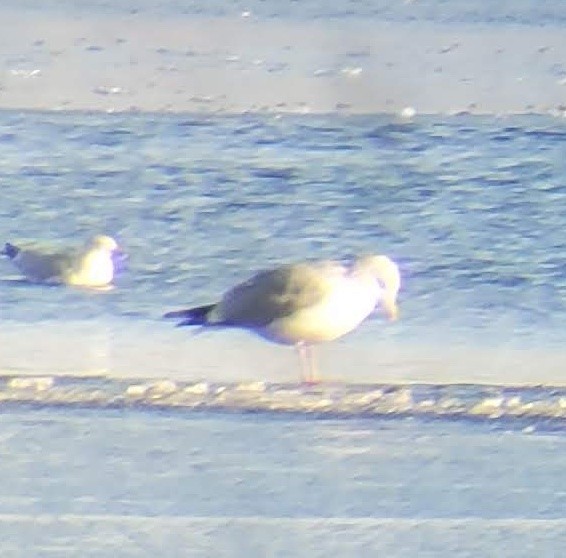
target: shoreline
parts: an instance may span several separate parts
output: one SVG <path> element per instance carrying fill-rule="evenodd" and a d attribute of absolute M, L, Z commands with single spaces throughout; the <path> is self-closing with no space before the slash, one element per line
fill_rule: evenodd
<path fill-rule="evenodd" d="M 354 22 L 297 22 L 255 19 L 251 17 L 155 19 L 139 14 L 116 17 L 98 14 L 87 18 L 47 13 L 40 21 L 35 14 L 0 10 L 6 27 L 0 42 L 0 109 L 51 111 L 55 110 L 109 112 L 157 112 L 215 114 L 269 113 L 294 114 L 459 114 L 548 114 L 563 117 L 566 113 L 566 45 L 561 27 L 416 23 Z"/>
<path fill-rule="evenodd" d="M 264 382 L 268 383 L 295 382 L 298 378 L 297 356 L 293 348 L 267 343 L 245 332 L 235 332 L 197 337 L 158 321 L 115 320 L 111 323 L 104 321 L 49 321 L 30 323 L 9 322 L 0 335 L 0 344 L 3 348 L 0 363 L 0 376 L 31 376 L 76 377 L 103 376 L 117 380 L 156 380 L 224 382 Z M 453 339 L 446 346 L 437 340 L 378 338 L 369 329 L 366 334 L 358 334 L 343 342 L 328 343 L 317 351 L 323 381 L 332 383 L 405 385 L 409 384 L 452 385 L 475 385 L 509 387 L 550 386 L 565 388 L 566 383 L 561 374 L 565 357 L 564 350 L 556 345 L 523 347 L 519 341 L 514 345 L 488 345 L 477 340 L 466 343 Z M 36 354 L 42 354 L 41 362 L 37 362 Z"/>

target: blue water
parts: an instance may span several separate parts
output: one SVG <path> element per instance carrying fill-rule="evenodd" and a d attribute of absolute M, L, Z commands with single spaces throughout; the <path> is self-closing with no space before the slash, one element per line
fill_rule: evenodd
<path fill-rule="evenodd" d="M 170 305 L 211 301 L 234 282 L 263 267 L 304 258 L 344 258 L 360 252 L 388 253 L 400 263 L 404 280 L 401 294 L 402 334 L 421 337 L 439 329 L 485 339 L 509 340 L 546 347 L 562 342 L 566 318 L 566 269 L 563 259 L 566 243 L 562 225 L 566 209 L 565 160 L 566 124 L 543 116 L 495 118 L 465 116 L 445 118 L 422 117 L 408 124 L 383 116 L 352 117 L 330 116 L 219 116 L 45 114 L 1 112 L 0 117 L 1 179 L 0 206 L 0 237 L 10 241 L 24 238 L 73 242 L 100 230 L 116 236 L 130 256 L 127 271 L 118 279 L 116 291 L 104 295 L 2 284 L 3 320 L 61 319 L 60 304 L 67 300 L 66 319 L 131 316 L 158 318 Z M 2 276 L 12 270 L 3 262 Z"/>
<path fill-rule="evenodd" d="M 563 218 L 566 213 L 565 122 L 541 116 L 494 118 L 464 116 L 396 121 L 393 117 L 121 115 L 4 112 L 0 114 L 0 238 L 77 242 L 101 230 L 116 236 L 130 257 L 113 291 L 97 292 L 25 284 L 5 260 L 0 263 L 0 439 L 1 459 L 0 550 L 5 556 L 377 556 L 552 556 L 564 549 L 563 431 L 566 406 L 561 347 L 566 316 Z M 399 261 L 403 276 L 400 322 L 388 326 L 379 315 L 342 340 L 321 348 L 321 364 L 332 380 L 311 388 L 298 385 L 292 352 L 244 334 L 191 335 L 161 320 L 162 312 L 185 304 L 210 302 L 235 281 L 264 266 L 310 257 L 345 257 L 361 251 L 386 252 Z"/>
<path fill-rule="evenodd" d="M 118 1 L 102 0 L 10 0 L 5 6 L 45 12 L 53 11 L 79 15 L 110 14 L 147 14 L 166 17 L 237 17 L 243 12 L 249 12 L 255 17 L 262 18 L 337 21 L 356 19 L 397 22 L 428 21 L 444 24 L 459 23 L 492 24 L 562 25 L 566 23 L 566 6 L 560 1 L 515 0 L 502 0 L 496 3 L 483 0 L 469 0 L 463 1 L 443 0 L 395 1 L 387 0 L 347 0 L 331 3 L 318 0 L 309 0 L 298 2 L 280 2 L 276 0 L 256 0 L 227 2 L 223 0 L 213 0 L 206 2 L 189 2 L 178 0 L 122 0 Z"/>
<path fill-rule="evenodd" d="M 296 380 L 295 360 L 282 361 L 282 349 L 244 335 L 232 337 L 227 332 L 195 337 L 162 321 L 163 312 L 183 305 L 213 302 L 225 289 L 263 267 L 306 258 L 346 258 L 360 252 L 385 252 L 399 262 L 403 278 L 400 322 L 388 326 L 378 313 L 357 331 L 326 352 L 328 376 L 341 381 L 386 384 L 390 382 L 528 384 L 564 385 L 561 360 L 566 314 L 566 282 L 564 220 L 566 201 L 565 122 L 547 117 L 420 117 L 409 123 L 387 116 L 209 116 L 140 114 L 0 113 L 0 238 L 13 241 L 24 239 L 79 242 L 97 231 L 115 235 L 130 257 L 112 292 L 95 292 L 24 284 L 6 261 L 0 267 L 5 374 L 80 374 L 96 372 L 111 378 L 152 376 L 171 381 L 220 382 L 231 394 L 240 379 L 282 383 Z M 505 393 L 492 413 L 489 394 L 474 390 L 469 404 L 445 394 L 431 396 L 433 410 L 458 415 L 463 405 L 467 414 L 487 397 L 489 407 L 478 412 L 488 416 L 510 409 Z M 312 410 L 326 398 L 335 402 L 327 410 L 342 413 L 342 397 L 357 397 L 355 412 L 368 410 L 362 396 L 322 391 L 302 407 Z M 548 391 L 534 397 L 551 406 L 541 416 L 563 416 L 564 393 Z M 378 399 L 374 412 L 421 411 L 410 405 Z M 530 413 L 532 396 L 523 392 L 521 402 Z M 61 355 L 75 360 L 64 369 L 57 363 Z M 265 409 L 261 396 L 247 402 Z M 116 395 L 116 386 L 107 392 L 106 404 Z M 81 393 L 91 393 L 79 383 L 74 387 Z M 88 365 L 77 361 L 88 352 Z M 265 394 L 265 385 L 251 389 Z M 152 385 L 142 393 L 153 396 Z"/>

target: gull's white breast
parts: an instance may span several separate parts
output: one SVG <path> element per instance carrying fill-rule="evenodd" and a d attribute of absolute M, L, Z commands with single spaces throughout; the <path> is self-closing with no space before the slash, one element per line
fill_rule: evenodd
<path fill-rule="evenodd" d="M 93 250 L 85 255 L 77 269 L 68 279 L 68 283 L 73 285 L 84 285 L 93 287 L 104 286 L 108 284 L 112 281 L 114 273 L 114 266 L 111 254 L 103 250 Z"/>
<path fill-rule="evenodd" d="M 273 341 L 286 344 L 294 344 L 299 342 L 316 343 L 334 340 L 355 329 L 362 321 L 368 317 L 375 308 L 379 300 L 381 290 L 377 282 L 372 277 L 353 277 L 344 275 L 333 279 L 334 284 L 327 295 L 317 303 L 311 306 L 299 309 L 286 316 L 276 318 L 259 333 L 263 336 Z"/>

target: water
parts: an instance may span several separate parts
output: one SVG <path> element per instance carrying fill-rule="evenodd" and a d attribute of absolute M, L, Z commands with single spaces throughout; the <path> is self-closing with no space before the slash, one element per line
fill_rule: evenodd
<path fill-rule="evenodd" d="M 0 262 L 0 445 L 5 458 L 0 463 L 0 550 L 3 556 L 331 556 L 551 556 L 564 547 L 564 419 L 566 415 L 563 334 L 566 319 L 563 217 L 566 213 L 565 122 L 547 117 L 419 117 L 409 122 L 386 117 L 41 113 L 0 112 L 0 239 L 78 242 L 97 231 L 115 235 L 130 257 L 113 290 L 100 292 L 25 284 L 5 260 Z M 346 338 L 319 348 L 324 383 L 313 387 L 299 386 L 294 352 L 238 331 L 194 335 L 161 319 L 164 310 L 213 301 L 224 289 L 262 267 L 310 257 L 347 258 L 358 252 L 384 252 L 401 263 L 400 322 L 388 325 L 378 313 Z"/>
<path fill-rule="evenodd" d="M 117 15 L 128 14 L 148 14 L 154 17 L 233 17 L 245 12 L 263 19 L 288 19 L 330 21 L 343 21 L 347 19 L 357 19 L 396 22 L 431 22 L 443 24 L 464 23 L 481 24 L 562 25 L 566 22 L 566 8 L 562 2 L 542 2 L 534 0 L 508 0 L 499 2 L 495 5 L 484 0 L 469 0 L 455 3 L 449 0 L 392 1 L 388 0 L 347 0 L 337 3 L 331 3 L 314 0 L 281 3 L 276 0 L 252 0 L 229 2 L 217 0 L 204 3 L 169 0 L 157 2 L 153 0 L 122 0 L 118 2 L 106 0 L 33 0 L 13 1 L 6 2 L 6 7 L 46 12 L 62 12 L 79 16 L 105 14 Z"/>
<path fill-rule="evenodd" d="M 160 318 L 166 309 L 214 301 L 225 289 L 263 267 L 306 258 L 347 258 L 362 252 L 386 252 L 399 262 L 404 280 L 399 300 L 403 319 L 391 326 L 378 314 L 347 338 L 320 349 L 328 379 L 351 382 L 489 383 L 501 385 L 538 384 L 563 385 L 563 332 L 566 325 L 566 274 L 562 256 L 565 246 L 562 224 L 566 208 L 564 145 L 566 130 L 563 121 L 541 116 L 505 117 L 422 117 L 407 123 L 388 116 L 253 116 L 121 115 L 3 112 L 0 119 L 1 167 L 0 236 L 8 240 L 35 239 L 74 242 L 100 231 L 116 236 L 129 255 L 127 270 L 117 279 L 117 288 L 105 293 L 27 285 L 19 280 L 7 261 L 2 264 L 3 367 L 10 372 L 83 374 L 102 373 L 111 377 L 156 377 L 174 380 L 291 381 L 296 377 L 291 352 L 234 331 L 193 337 L 187 330 L 176 330 Z M 37 363 L 34 346 L 44 357 Z"/>

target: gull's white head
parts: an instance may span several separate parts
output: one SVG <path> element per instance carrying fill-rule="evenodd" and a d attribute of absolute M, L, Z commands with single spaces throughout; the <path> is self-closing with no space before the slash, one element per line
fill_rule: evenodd
<path fill-rule="evenodd" d="M 112 237 L 105 235 L 95 235 L 88 243 L 88 248 L 91 250 L 99 250 L 108 252 L 112 253 L 120 249 L 117 243 Z"/>
<path fill-rule="evenodd" d="M 78 285 L 92 287 L 104 287 L 112 282 L 115 272 L 124 259 L 124 255 L 117 243 L 112 237 L 104 235 L 96 235 L 87 242 L 84 250 L 79 253 L 77 259 L 76 264 L 66 280 L 68 284 Z"/>
<path fill-rule="evenodd" d="M 356 267 L 361 271 L 365 273 L 369 273 L 377 279 L 383 290 L 381 301 L 383 309 L 391 320 L 397 319 L 399 313 L 396 301 L 398 293 L 400 288 L 401 280 L 399 269 L 396 263 L 387 256 L 383 255 L 372 255 L 360 258 L 356 263 Z"/>

